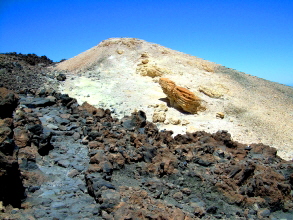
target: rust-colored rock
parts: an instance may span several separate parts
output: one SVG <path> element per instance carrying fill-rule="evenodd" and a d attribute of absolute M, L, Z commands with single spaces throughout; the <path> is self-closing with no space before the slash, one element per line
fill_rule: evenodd
<path fill-rule="evenodd" d="M 99 108 L 97 108 L 93 106 L 86 102 L 85 101 L 82 105 L 83 108 L 89 113 L 95 116 L 100 117 L 104 117 L 105 115 L 105 111 L 103 109 Z"/>
<path fill-rule="evenodd" d="M 16 145 L 21 148 L 24 147 L 29 146 L 30 144 L 30 136 L 26 130 L 18 128 L 15 128 L 14 131 L 14 140 Z"/>
<path fill-rule="evenodd" d="M 19 96 L 10 90 L 9 90 L 5 88 L 0 88 L 0 118 L 3 118 L 12 117 L 12 114 L 18 104 Z"/>
<path fill-rule="evenodd" d="M 192 113 L 196 113 L 199 111 L 205 110 L 205 108 L 202 104 L 202 100 L 193 93 L 187 89 L 182 87 L 176 86 L 175 82 L 172 81 L 167 78 L 160 78 L 159 83 L 170 102 L 170 105 L 175 107 L 179 107 L 183 109 L 184 111 Z"/>

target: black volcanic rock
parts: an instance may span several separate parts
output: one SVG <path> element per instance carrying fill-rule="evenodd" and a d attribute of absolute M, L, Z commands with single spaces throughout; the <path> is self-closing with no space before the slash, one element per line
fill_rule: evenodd
<path fill-rule="evenodd" d="M 18 212 L 27 217 L 30 212 L 34 217 L 64 218 L 69 215 L 73 218 L 81 218 L 85 216 L 92 219 L 113 218 L 136 218 L 171 219 L 175 216 L 182 219 L 209 219 L 266 218 L 290 215 L 293 211 L 292 195 L 293 161 L 285 161 L 276 155 L 276 149 L 262 144 L 247 145 L 233 141 L 228 131 L 219 131 L 213 134 L 201 131 L 173 136 L 173 131 L 159 131 L 156 125 L 147 121 L 144 112 L 138 111 L 120 120 L 112 118 L 110 110 L 98 109 L 88 104 L 80 106 L 67 95 L 52 93 L 56 99 L 55 104 L 31 109 L 18 109 L 12 122 L 6 121 L 0 133 L 8 144 L 14 141 L 21 144 L 18 161 L 29 196 L 28 202 L 32 202 L 32 206 Z M 21 95 L 21 104 L 40 98 L 31 95 L 25 96 Z M 16 154 L 3 145 L 3 155 Z M 46 182 L 38 166 L 49 173 Z M 44 90 L 40 95 L 44 98 L 49 94 Z M 46 213 L 41 212 L 45 206 Z M 47 194 L 52 199 L 48 201 Z"/>
<path fill-rule="evenodd" d="M 0 119 L 11 117 L 12 117 L 12 114 L 15 108 L 17 107 L 19 99 L 18 95 L 11 91 L 5 88 L 0 88 Z"/>
<path fill-rule="evenodd" d="M 53 64 L 53 62 L 45 56 L 38 57 L 34 54 L 30 54 L 26 55 L 14 53 L 8 53 L 6 54 L 0 54 L 0 79 L 1 85 L 11 90 L 24 93 L 33 92 L 37 90 L 44 85 L 47 80 L 45 77 L 50 73 L 50 70 L 46 69 L 46 67 Z"/>

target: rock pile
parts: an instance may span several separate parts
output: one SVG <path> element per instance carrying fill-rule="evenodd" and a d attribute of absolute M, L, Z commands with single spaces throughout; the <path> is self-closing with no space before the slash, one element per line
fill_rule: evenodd
<path fill-rule="evenodd" d="M 121 120 L 111 117 L 111 109 L 96 108 L 87 103 L 79 106 L 74 99 L 47 89 L 36 94 L 20 95 L 20 103 L 12 119 L 5 119 L 6 123 L 10 122 L 11 127 L 2 132 L 15 141 L 19 150 L 18 157 L 14 159 L 17 169 L 13 172 L 19 181 L 18 192 L 24 192 L 24 186 L 28 197 L 25 202 L 16 204 L 10 204 L 21 209 L 6 207 L 1 218 L 34 219 L 76 219 L 80 218 L 99 219 L 127 219 L 131 218 L 150 219 L 211 219 L 215 218 L 236 219 L 256 219 L 272 217 L 285 218 L 292 215 L 293 164 L 278 157 L 274 148 L 260 144 L 245 145 L 232 141 L 228 131 L 220 131 L 214 134 L 203 132 L 189 133 L 172 137 L 172 131 L 159 131 L 153 123 L 148 122 L 144 111 L 137 111 Z M 6 193 L 12 198 L 12 191 Z"/>
<path fill-rule="evenodd" d="M 0 88 L 0 200 L 3 205 L 7 205 L 11 204 L 15 207 L 20 207 L 22 199 L 24 199 L 25 195 L 25 190 L 22 183 L 22 177 L 20 174 L 19 165 L 17 159 L 18 150 L 13 140 L 13 123 L 12 114 L 14 110 L 18 104 L 19 97 L 13 92 L 4 88 Z"/>
<path fill-rule="evenodd" d="M 7 88 L 17 92 L 23 92 L 23 90 L 35 90 L 39 89 L 41 85 L 45 84 L 48 80 L 45 76 L 49 76 L 49 71 L 46 67 L 54 63 L 45 56 L 39 57 L 33 54 L 26 55 L 14 53 L 9 53 L 7 54 L 0 54 L 0 87 L 4 86 Z"/>

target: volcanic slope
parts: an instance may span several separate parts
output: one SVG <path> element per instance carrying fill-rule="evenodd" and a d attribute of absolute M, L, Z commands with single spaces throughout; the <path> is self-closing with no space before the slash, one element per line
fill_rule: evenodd
<path fill-rule="evenodd" d="M 157 124 L 160 129 L 174 130 L 174 134 L 203 130 L 212 133 L 222 130 L 227 130 L 231 133 L 233 140 L 248 144 L 255 143 L 261 143 L 277 148 L 279 156 L 290 161 L 293 157 L 293 88 L 249 75 L 230 68 L 167 48 L 160 45 L 133 38 L 111 38 L 84 52 L 66 61 L 60 63 L 54 68 L 55 72 L 65 72 L 68 79 L 60 85 L 60 92 L 68 94 L 77 99 L 80 105 L 85 101 L 97 107 L 110 108 L 114 116 L 120 118 L 131 113 L 134 109 L 146 111 L 147 119 L 151 121 L 155 111 L 162 111 L 163 118 Z M 160 77 L 168 78 L 180 86 L 188 89 L 202 100 L 207 110 L 193 114 L 171 107 L 158 82 Z"/>

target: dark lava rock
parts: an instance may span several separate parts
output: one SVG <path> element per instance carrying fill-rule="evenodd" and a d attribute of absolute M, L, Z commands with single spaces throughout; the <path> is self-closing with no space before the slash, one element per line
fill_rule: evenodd
<path fill-rule="evenodd" d="M 145 127 L 146 123 L 146 116 L 145 112 L 141 111 L 137 111 L 139 112 L 134 112 L 130 117 L 126 117 L 122 119 L 123 123 L 123 127 L 127 129 L 141 128 Z"/>
<path fill-rule="evenodd" d="M 51 143 L 52 134 L 51 131 L 47 130 L 43 130 L 45 131 L 41 134 L 40 133 L 39 139 L 38 146 L 37 144 L 39 154 L 42 156 L 47 155 L 51 149 L 52 150 L 54 148 L 52 144 Z"/>
<path fill-rule="evenodd" d="M 7 89 L 2 87 L 1 89 L 0 87 L 0 119 L 3 118 L 1 119 L 12 117 L 12 114 L 16 107 L 17 107 L 19 99 L 18 95 L 11 91 Z"/>
<path fill-rule="evenodd" d="M 0 145 L 0 199 L 3 203 L 5 205 L 11 204 L 14 207 L 21 207 L 21 202 L 25 197 L 25 190 L 22 183 L 22 176 L 21 176 L 17 159 L 17 149 L 14 143 L 10 138 L 11 129 L 10 131 L 4 128 L 1 133 L 6 134 L 6 137 L 2 134 Z"/>
<path fill-rule="evenodd" d="M 55 104 L 30 110 L 26 109 L 18 109 L 13 119 L 13 123 L 8 121 L 0 121 L 0 137 L 3 142 L 1 155 L 12 158 L 16 153 L 17 146 L 19 147 L 18 158 L 18 162 L 30 197 L 29 201 L 41 206 L 31 207 L 33 211 L 28 210 L 15 212 L 13 215 L 28 213 L 41 218 L 66 218 L 69 214 L 71 218 L 108 219 L 179 219 L 242 219 L 249 218 L 254 219 L 284 216 L 293 212 L 292 194 L 293 184 L 293 161 L 285 161 L 278 157 L 274 148 L 261 144 L 243 144 L 233 141 L 228 131 L 219 131 L 213 134 L 201 131 L 173 136 L 173 131 L 159 131 L 155 124 L 146 121 L 145 113 L 141 111 L 135 112 L 120 121 L 112 117 L 109 109 L 98 109 L 86 103 L 82 106 L 78 105 L 74 99 L 62 94 L 54 93 Z M 53 177 L 49 176 L 50 184 L 41 183 L 42 176 L 38 168 L 38 163 L 44 169 L 57 174 Z M 49 130 L 49 123 L 42 125 L 40 120 L 44 123 L 49 119 L 51 125 L 57 127 L 58 131 Z M 29 96 L 23 98 L 22 102 L 33 102 L 37 97 Z M 41 204 L 42 196 L 53 198 L 44 205 Z M 41 96 L 46 97 L 48 93 L 43 91 Z M 46 215 L 39 210 L 45 207 Z M 80 142 L 88 144 L 84 147 Z M 54 150 L 50 152 L 54 145 Z M 76 202 L 77 197 L 80 201 Z"/>
<path fill-rule="evenodd" d="M 58 81 L 65 81 L 66 79 L 66 75 L 61 73 L 57 75 L 56 78 Z"/>
<path fill-rule="evenodd" d="M 29 125 L 27 129 L 31 132 L 36 135 L 39 135 L 43 133 L 43 126 L 41 124 L 37 124 L 35 125 Z"/>
<path fill-rule="evenodd" d="M 25 93 L 29 93 L 33 92 L 37 90 L 45 84 L 47 80 L 45 76 L 51 71 L 43 67 L 45 67 L 53 64 L 53 62 L 45 56 L 38 57 L 34 54 L 26 54 L 28 55 L 13 53 L 8 53 L 6 54 L 0 54 L 0 81 L 3 86 L 18 93 L 21 92 Z"/>
<path fill-rule="evenodd" d="M 25 105 L 29 108 L 45 107 L 50 106 L 55 104 L 55 102 L 47 98 L 34 98 L 31 102 L 23 103 Z"/>

